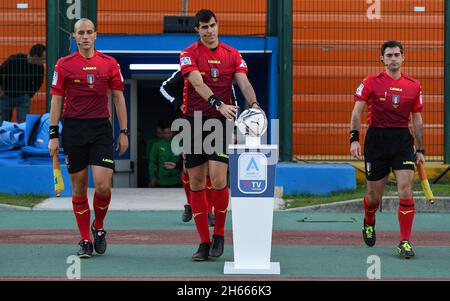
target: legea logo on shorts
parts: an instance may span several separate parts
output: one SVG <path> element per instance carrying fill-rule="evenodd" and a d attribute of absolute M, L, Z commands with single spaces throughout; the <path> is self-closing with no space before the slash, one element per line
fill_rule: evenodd
<path fill-rule="evenodd" d="M 262 194 L 267 188 L 267 159 L 265 155 L 261 153 L 251 152 L 241 154 L 238 160 L 238 187 L 241 192 L 247 194 Z"/>

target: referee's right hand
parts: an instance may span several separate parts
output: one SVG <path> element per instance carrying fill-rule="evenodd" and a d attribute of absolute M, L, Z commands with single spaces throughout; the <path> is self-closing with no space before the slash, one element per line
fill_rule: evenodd
<path fill-rule="evenodd" d="M 223 116 L 229 120 L 234 120 L 236 117 L 237 111 L 239 107 L 238 106 L 230 105 L 224 103 L 220 106 L 219 111 Z"/>
<path fill-rule="evenodd" d="M 119 151 L 119 156 L 123 155 L 126 151 L 128 148 L 129 143 L 128 140 L 128 136 L 124 134 L 120 133 L 122 134 L 119 134 L 118 141 L 116 148 L 116 151 Z"/>
<path fill-rule="evenodd" d="M 58 138 L 54 138 L 49 140 L 48 147 L 50 155 L 50 157 L 53 157 L 54 155 L 59 153 L 59 140 Z"/>

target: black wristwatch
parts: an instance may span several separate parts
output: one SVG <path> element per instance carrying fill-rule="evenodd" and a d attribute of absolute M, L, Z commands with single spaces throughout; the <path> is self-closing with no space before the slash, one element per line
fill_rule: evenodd
<path fill-rule="evenodd" d="M 120 134 L 126 134 L 124 135 L 129 136 L 129 132 L 128 128 L 123 128 L 125 129 L 120 129 Z"/>
<path fill-rule="evenodd" d="M 215 107 L 217 111 L 218 110 L 219 110 L 223 103 L 219 98 L 214 95 L 212 95 L 208 98 L 208 102 L 211 103 L 209 104 Z"/>
<path fill-rule="evenodd" d="M 425 155 L 425 153 L 424 149 L 418 149 L 417 148 L 416 153 L 420 153 L 419 152 L 423 154 L 421 155 Z"/>

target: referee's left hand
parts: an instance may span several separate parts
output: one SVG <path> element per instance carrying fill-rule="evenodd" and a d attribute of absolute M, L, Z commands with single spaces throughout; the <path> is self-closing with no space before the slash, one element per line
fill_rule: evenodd
<path fill-rule="evenodd" d="M 128 136 L 126 135 L 121 133 L 119 136 L 118 141 L 117 148 L 116 146 L 116 151 L 119 150 L 119 154 L 120 156 L 124 154 L 128 148 Z"/>
<path fill-rule="evenodd" d="M 259 109 L 257 110 L 261 111 L 267 121 L 267 116 L 266 114 L 259 105 L 260 104 L 256 103 L 254 104 L 249 108 L 255 109 Z"/>
<path fill-rule="evenodd" d="M 52 157 L 56 154 L 57 156 L 59 152 L 59 140 L 58 138 L 54 138 L 49 140 L 48 147 L 50 155 L 50 157 Z"/>
<path fill-rule="evenodd" d="M 363 159 L 362 158 L 361 147 L 359 142 L 357 141 L 353 141 L 351 144 L 350 152 L 353 157 L 359 160 Z"/>

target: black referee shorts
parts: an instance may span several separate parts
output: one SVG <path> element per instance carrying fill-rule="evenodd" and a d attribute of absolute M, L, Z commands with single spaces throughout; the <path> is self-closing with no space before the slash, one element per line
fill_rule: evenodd
<path fill-rule="evenodd" d="M 408 128 L 369 128 L 366 135 L 364 147 L 365 165 L 365 169 L 366 179 L 370 181 L 376 181 L 385 177 L 393 170 L 415 170 L 414 139 Z"/>
<path fill-rule="evenodd" d="M 62 143 L 66 159 L 67 166 L 70 173 L 75 173 L 81 171 L 89 165 L 95 165 L 114 169 L 114 143 L 112 126 L 108 118 L 100 119 L 65 119 L 62 134 Z"/>
<path fill-rule="evenodd" d="M 197 121 L 197 128 L 194 124 L 194 117 L 187 116 L 183 117 L 188 121 L 189 129 L 182 129 L 183 133 L 183 152 L 185 160 L 185 168 L 192 168 L 201 165 L 209 160 L 222 162 L 228 164 L 229 157 L 227 153 L 228 146 L 231 142 L 232 134 L 234 125 L 233 122 L 228 121 L 224 118 L 209 118 L 203 117 L 201 121 Z M 209 129 L 202 130 L 207 127 Z M 201 123 L 201 128 L 198 127 Z M 189 133 L 188 137 L 185 136 Z"/>

